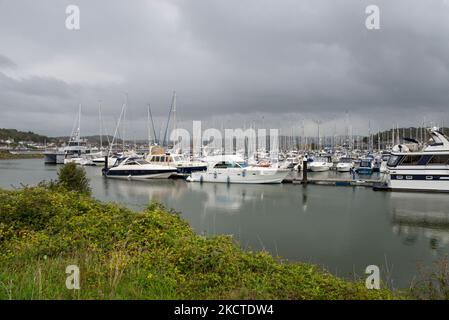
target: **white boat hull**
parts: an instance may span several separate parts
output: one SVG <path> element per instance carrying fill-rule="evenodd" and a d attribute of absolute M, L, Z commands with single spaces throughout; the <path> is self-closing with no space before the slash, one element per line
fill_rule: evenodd
<path fill-rule="evenodd" d="M 328 165 L 326 164 L 314 164 L 313 162 L 309 164 L 308 163 L 308 168 L 313 172 L 320 172 L 329 171 L 330 169 Z"/>
<path fill-rule="evenodd" d="M 392 152 L 387 164 L 387 185 L 392 190 L 432 191 L 437 192 L 449 192 L 449 139 L 437 128 L 433 128 L 428 131 L 431 138 L 428 144 L 421 151 L 409 151 L 412 149 L 417 149 L 417 145 L 400 145 L 393 147 Z"/>
<path fill-rule="evenodd" d="M 120 179 L 135 180 L 163 179 L 166 179 L 173 175 L 177 173 L 177 168 L 175 167 L 160 165 L 153 165 L 148 163 L 140 165 L 132 158 L 124 159 L 124 162 L 116 166 L 109 169 L 103 169 L 103 174 L 108 178 Z"/>
<path fill-rule="evenodd" d="M 408 181 L 403 181 L 393 180 L 389 185 L 390 188 L 394 190 L 404 190 L 427 191 L 449 192 L 449 180 L 445 181 L 414 181 L 411 183 Z"/>
<path fill-rule="evenodd" d="M 267 168 L 250 168 L 246 169 L 229 169 L 209 170 L 205 172 L 193 172 L 190 177 L 188 177 L 187 181 L 194 182 L 203 182 L 226 183 L 255 184 L 276 184 L 281 183 L 286 178 L 290 171 L 288 170 L 283 170 Z"/>
<path fill-rule="evenodd" d="M 140 175 L 130 175 L 126 176 L 112 175 L 105 175 L 109 178 L 114 179 L 135 180 L 141 180 L 160 179 L 167 179 L 174 174 L 176 174 L 176 172 L 167 172 L 163 173 L 150 174 Z"/>
<path fill-rule="evenodd" d="M 389 172 L 387 177 L 388 187 L 394 190 L 405 190 L 428 191 L 449 192 L 449 170 L 443 170 L 397 170 Z"/>
<path fill-rule="evenodd" d="M 348 163 L 338 163 L 336 167 L 336 170 L 339 172 L 350 172 L 351 168 L 352 168 L 352 164 Z"/>

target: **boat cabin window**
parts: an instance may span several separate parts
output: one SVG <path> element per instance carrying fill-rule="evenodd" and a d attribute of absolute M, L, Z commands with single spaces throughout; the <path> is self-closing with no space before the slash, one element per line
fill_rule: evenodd
<path fill-rule="evenodd" d="M 237 163 L 223 162 L 219 162 L 213 167 L 216 169 L 234 168 L 240 168 L 240 167 Z"/>
<path fill-rule="evenodd" d="M 360 167 L 371 167 L 371 160 L 361 160 Z"/>
<path fill-rule="evenodd" d="M 170 156 L 153 156 L 151 159 L 152 162 L 163 162 L 161 163 L 168 162 L 172 162 L 172 160 Z"/>
<path fill-rule="evenodd" d="M 401 162 L 400 165 L 418 165 L 422 157 L 421 155 L 406 155 Z"/>
<path fill-rule="evenodd" d="M 129 165 L 143 165 L 148 164 L 148 162 L 142 159 L 131 159 L 129 160 L 124 164 Z"/>
<path fill-rule="evenodd" d="M 74 141 L 70 141 L 68 144 L 68 146 L 74 147 L 81 146 L 79 147 L 83 146 L 83 147 L 87 146 L 87 143 L 83 141 L 82 142 Z"/>
<path fill-rule="evenodd" d="M 445 165 L 449 164 L 449 155 L 433 155 L 429 162 L 428 161 L 428 165 Z"/>
<path fill-rule="evenodd" d="M 396 166 L 401 158 L 401 156 L 396 155 L 392 155 L 389 159 L 387 165 L 390 166 Z"/>

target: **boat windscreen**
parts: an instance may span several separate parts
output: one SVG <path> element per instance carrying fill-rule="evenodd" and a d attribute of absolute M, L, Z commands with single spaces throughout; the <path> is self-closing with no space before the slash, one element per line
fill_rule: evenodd
<path fill-rule="evenodd" d="M 135 162 L 141 165 L 145 165 L 150 163 L 143 159 L 137 159 L 139 160 L 135 160 Z"/>
<path fill-rule="evenodd" d="M 362 160 L 360 164 L 360 167 L 371 167 L 371 161 L 369 160 Z"/>
<path fill-rule="evenodd" d="M 389 159 L 387 163 L 388 166 L 396 166 L 401 158 L 401 156 L 397 155 L 392 155 Z"/>

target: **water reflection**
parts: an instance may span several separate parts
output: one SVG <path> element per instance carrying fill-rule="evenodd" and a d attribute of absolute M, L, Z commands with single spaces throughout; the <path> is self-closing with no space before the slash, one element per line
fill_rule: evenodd
<path fill-rule="evenodd" d="M 212 184 L 188 183 L 186 185 L 187 189 L 203 199 L 204 208 L 206 212 L 213 212 L 216 210 L 228 214 L 238 214 L 244 203 L 259 200 L 263 200 L 265 196 L 264 190 L 256 186 L 242 185 Z"/>
<path fill-rule="evenodd" d="M 306 212 L 307 210 L 307 198 L 308 200 L 307 194 L 308 193 L 304 192 L 302 194 L 302 206 L 303 212 Z"/>
<path fill-rule="evenodd" d="M 431 249 L 435 249 L 449 245 L 449 219 L 448 198 L 447 194 L 418 193 L 412 193 L 392 192 L 390 196 L 391 216 L 391 222 L 395 233 L 403 238 L 405 244 L 410 245 L 414 244 L 421 235 L 429 239 L 429 245 Z"/>

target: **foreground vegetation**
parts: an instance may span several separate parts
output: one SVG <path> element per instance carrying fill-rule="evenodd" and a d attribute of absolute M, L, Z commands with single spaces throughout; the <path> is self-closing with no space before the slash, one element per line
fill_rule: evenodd
<path fill-rule="evenodd" d="M 9 152 L 1 151 L 0 152 L 0 160 L 6 160 L 25 159 L 39 159 L 44 157 L 44 155 L 42 154 L 34 154 L 30 153 L 24 154 L 14 154 Z"/>
<path fill-rule="evenodd" d="M 0 190 L 0 299 L 243 299 L 385 299 L 395 298 L 392 292 L 385 290 L 366 290 L 362 282 L 348 282 L 321 271 L 313 265 L 281 263 L 265 252 L 243 252 L 230 237 L 224 236 L 209 238 L 197 235 L 179 215 L 153 203 L 145 211 L 137 213 L 115 204 L 104 204 L 78 192 L 66 190 L 55 184 L 10 191 Z M 66 267 L 73 264 L 79 266 L 81 273 L 81 289 L 72 291 L 65 288 Z"/>

